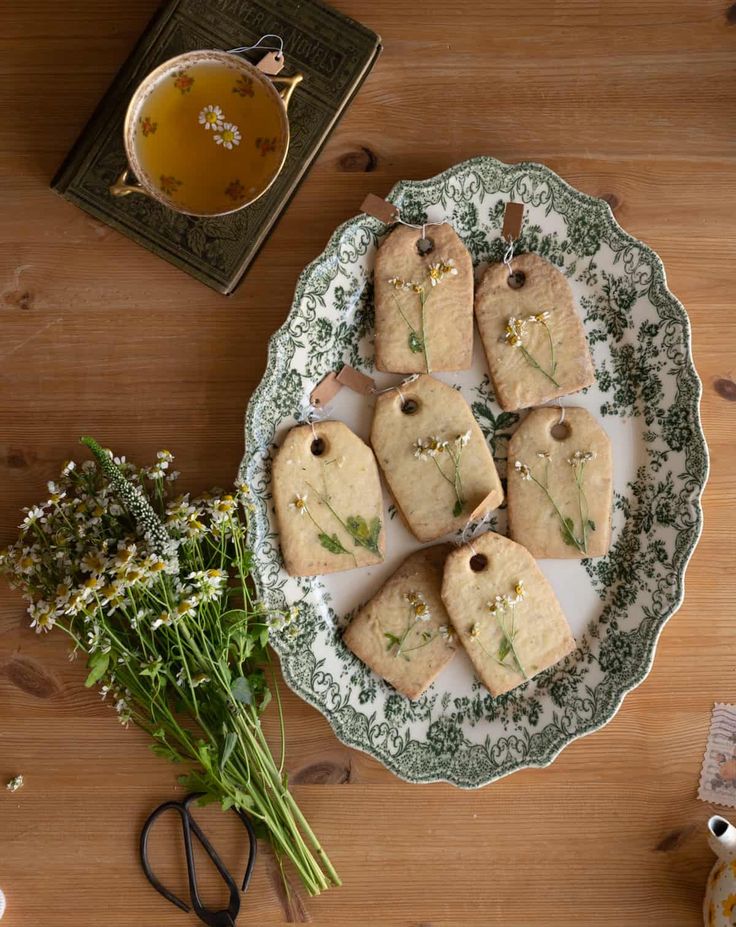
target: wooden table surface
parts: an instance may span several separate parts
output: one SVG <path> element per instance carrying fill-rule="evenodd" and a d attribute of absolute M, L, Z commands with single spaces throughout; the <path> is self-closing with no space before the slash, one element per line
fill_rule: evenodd
<path fill-rule="evenodd" d="M 50 193 L 48 180 L 155 7 L 152 0 L 6 0 L 0 8 L 0 184 L 0 542 L 12 541 L 20 507 L 36 501 L 84 432 L 141 461 L 163 445 L 176 451 L 184 482 L 197 489 L 231 480 L 242 452 L 244 407 L 263 370 L 268 337 L 284 318 L 298 273 L 321 249 L 335 226 L 356 212 L 366 192 L 385 194 L 398 178 L 425 178 L 472 154 L 543 161 L 581 190 L 607 199 L 624 227 L 656 248 L 693 322 L 693 351 L 704 385 L 702 410 L 713 466 L 705 500 L 705 532 L 688 570 L 686 602 L 663 633 L 652 672 L 605 729 L 568 747 L 550 769 L 521 772 L 476 793 L 401 783 L 371 758 L 340 745 L 320 714 L 286 694 L 288 766 L 294 791 L 344 879 L 344 886 L 317 899 L 285 901 L 269 862 L 260 866 L 239 923 L 266 926 L 293 919 L 336 927 L 365 924 L 399 927 L 582 925 L 695 927 L 710 859 L 703 831 L 710 809 L 694 798 L 713 701 L 736 701 L 733 526 L 736 515 L 736 332 L 734 252 L 736 245 L 736 7 L 725 0 L 540 0 L 503 4 L 400 0 L 337 0 L 337 5 L 383 35 L 385 53 L 236 295 L 228 299 L 208 290 Z M 0 781 L 21 770 L 27 783 L 16 795 L 0 792 L 0 886 L 8 897 L 7 927 L 123 927 L 195 923 L 153 893 L 137 866 L 136 836 L 149 809 L 174 793 L 174 769 L 148 752 L 144 734 L 120 728 L 95 693 L 82 688 L 83 666 L 68 662 L 61 634 L 41 639 L 27 628 L 20 599 L 0 589 Z"/>

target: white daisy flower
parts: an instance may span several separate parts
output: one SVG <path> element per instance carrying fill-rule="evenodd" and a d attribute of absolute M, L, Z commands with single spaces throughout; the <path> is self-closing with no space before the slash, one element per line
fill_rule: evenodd
<path fill-rule="evenodd" d="M 520 461 L 516 460 L 514 467 L 515 471 L 519 474 L 522 480 L 531 480 L 531 471 L 529 467 Z"/>
<path fill-rule="evenodd" d="M 36 522 L 44 520 L 45 516 L 45 512 L 43 507 L 37 505 L 26 510 L 27 514 L 20 526 L 22 528 L 32 527 Z"/>
<path fill-rule="evenodd" d="M 222 110 L 219 106 L 209 105 L 203 108 L 199 114 L 198 120 L 199 124 L 203 126 L 205 130 L 221 131 L 224 126 L 224 118 Z"/>
<path fill-rule="evenodd" d="M 217 144 L 229 150 L 238 145 L 241 140 L 241 134 L 238 127 L 232 123 L 224 123 L 220 132 L 215 134 L 214 139 Z"/>
<path fill-rule="evenodd" d="M 297 493 L 294 498 L 289 504 L 289 508 L 290 508 L 296 511 L 302 516 L 307 511 L 307 502 L 308 494 L 301 495 Z"/>
<path fill-rule="evenodd" d="M 405 594 L 405 598 L 409 603 L 413 617 L 417 620 L 425 622 L 431 619 L 431 612 L 422 594 L 414 591 L 410 591 Z"/>

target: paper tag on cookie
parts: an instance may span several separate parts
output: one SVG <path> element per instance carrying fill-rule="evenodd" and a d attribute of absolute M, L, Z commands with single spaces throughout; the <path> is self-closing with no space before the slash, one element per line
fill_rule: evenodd
<path fill-rule="evenodd" d="M 481 279 L 475 297 L 475 312 L 493 382 L 496 399 L 503 410 L 512 411 L 538 405 L 589 386 L 594 382 L 594 372 L 583 325 L 575 304 L 570 286 L 563 274 L 549 262 L 535 254 L 524 254 L 512 259 L 512 275 L 504 263 L 490 265 Z"/>
<path fill-rule="evenodd" d="M 308 576 L 330 573 L 381 562 L 384 556 L 385 540 L 382 495 L 378 470 L 373 452 L 341 421 L 324 421 L 309 425 L 297 426 L 290 431 L 274 458 L 272 472 L 272 493 L 280 537 L 280 544 L 287 571 L 294 576 Z"/>
<path fill-rule="evenodd" d="M 553 590 L 531 555 L 524 547 L 494 532 L 489 532 L 450 554 L 446 560 L 442 590 L 442 597 L 453 625 L 481 681 L 495 697 L 523 684 L 537 674 L 560 660 L 574 649 L 575 641 Z"/>
<path fill-rule="evenodd" d="M 361 206 L 361 211 L 373 217 L 386 224 L 393 224 L 399 217 L 399 209 L 393 204 L 381 198 L 374 194 L 368 194 L 363 202 Z"/>
<path fill-rule="evenodd" d="M 464 370 L 470 368 L 473 342 L 473 273 L 471 256 L 449 223 L 427 226 L 424 239 L 421 231 L 401 225 L 395 228 L 382 243 L 376 255 L 374 277 L 375 305 L 375 349 L 377 369 L 397 373 L 411 373 Z"/>
<path fill-rule="evenodd" d="M 444 561 L 450 549 L 449 545 L 440 545 L 418 551 L 409 556 L 367 604 L 359 610 L 344 633 L 343 640 L 352 651 L 376 673 L 409 698 L 416 699 L 426 690 L 456 652 L 455 638 L 441 596 Z"/>
<path fill-rule="evenodd" d="M 612 487 L 612 455 L 610 439 L 600 425 L 586 409 L 550 407 L 535 409 L 525 418 L 512 437 L 508 445 L 507 493 L 509 533 L 514 540 L 522 544 L 537 558 L 582 558 L 603 556 L 609 551 L 611 535 Z"/>
<path fill-rule="evenodd" d="M 420 541 L 428 541 L 464 527 L 470 519 L 481 517 L 501 504 L 503 493 L 491 452 L 469 406 L 459 391 L 428 375 L 422 375 L 398 389 L 383 393 L 377 397 L 371 433 L 371 442 L 382 470 L 399 509 L 410 529 Z"/>

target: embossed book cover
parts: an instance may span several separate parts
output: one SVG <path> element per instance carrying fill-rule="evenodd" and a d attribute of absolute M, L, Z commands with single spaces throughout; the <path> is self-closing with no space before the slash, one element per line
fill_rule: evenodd
<path fill-rule="evenodd" d="M 380 38 L 364 26 L 316 0 L 281 0 L 262 3 L 255 0 L 171 0 L 157 13 L 118 74 L 52 182 L 52 187 L 68 200 L 221 293 L 233 292 L 381 51 Z M 283 37 L 288 73 L 300 72 L 305 76 L 290 101 L 291 142 L 284 167 L 266 194 L 239 212 L 215 218 L 200 218 L 177 213 L 162 204 L 139 194 L 116 199 L 108 191 L 126 165 L 122 126 L 128 102 L 142 78 L 162 62 L 189 50 L 215 48 L 223 49 L 251 45 L 267 32 Z"/>

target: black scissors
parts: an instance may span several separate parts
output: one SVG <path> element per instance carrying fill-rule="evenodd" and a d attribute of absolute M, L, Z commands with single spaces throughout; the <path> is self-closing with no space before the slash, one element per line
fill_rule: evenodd
<path fill-rule="evenodd" d="M 201 921 L 211 927 L 234 927 L 241 905 L 240 893 L 247 890 L 256 858 L 257 844 L 255 832 L 249 819 L 241 810 L 233 809 L 247 830 L 249 839 L 249 855 L 241 888 L 237 884 L 191 813 L 188 807 L 204 793 L 192 793 L 182 801 L 168 801 L 156 808 L 148 818 L 143 827 L 140 839 L 140 858 L 145 875 L 154 888 L 169 901 L 187 913 L 192 908 Z M 148 839 L 151 828 L 159 816 L 172 809 L 179 815 L 182 825 L 187 867 L 191 907 L 162 885 L 152 871 L 148 857 Z M 199 896 L 192 844 L 192 834 L 196 837 L 218 871 L 231 894 L 227 909 L 215 911 L 205 907 Z"/>

